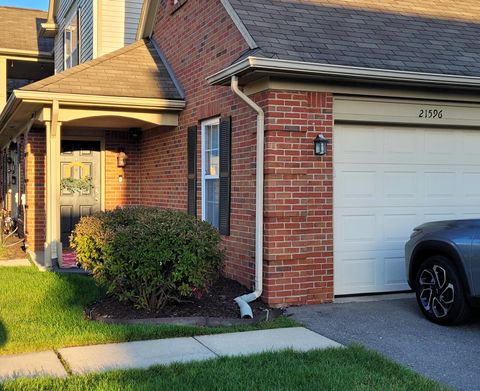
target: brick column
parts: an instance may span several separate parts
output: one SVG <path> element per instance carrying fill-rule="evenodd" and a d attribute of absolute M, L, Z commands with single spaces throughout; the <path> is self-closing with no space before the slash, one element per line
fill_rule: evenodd
<path fill-rule="evenodd" d="M 262 94 L 261 101 L 266 113 L 265 184 L 265 228 L 264 241 L 265 253 L 264 282 L 265 288 L 264 297 L 271 305 L 298 304 L 311 304 L 333 301 L 333 189 L 332 144 L 326 156 L 315 156 L 313 140 L 321 133 L 331 140 L 333 127 L 332 110 L 332 95 L 327 93 L 281 91 L 271 90 Z"/>

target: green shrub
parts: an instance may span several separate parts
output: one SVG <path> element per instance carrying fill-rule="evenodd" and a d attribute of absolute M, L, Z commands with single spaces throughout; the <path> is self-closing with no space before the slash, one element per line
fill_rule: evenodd
<path fill-rule="evenodd" d="M 181 212 L 142 207 L 126 207 L 113 210 L 82 218 L 73 231 L 70 244 L 76 250 L 78 262 L 86 269 L 91 271 L 96 279 L 107 287 L 109 293 L 117 295 L 120 300 L 133 302 L 136 307 L 154 310 L 161 308 L 170 300 L 179 300 L 183 297 L 196 296 L 207 291 L 210 285 L 217 277 L 223 264 L 223 254 L 219 248 L 220 236 L 217 230 L 207 223 Z"/>

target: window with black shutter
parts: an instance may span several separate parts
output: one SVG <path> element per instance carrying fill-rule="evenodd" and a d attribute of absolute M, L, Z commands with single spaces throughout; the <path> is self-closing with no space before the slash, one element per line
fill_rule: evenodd
<path fill-rule="evenodd" d="M 217 228 L 222 235 L 229 235 L 230 227 L 230 198 L 231 132 L 231 122 L 230 118 L 215 118 L 202 122 L 202 218 Z"/>

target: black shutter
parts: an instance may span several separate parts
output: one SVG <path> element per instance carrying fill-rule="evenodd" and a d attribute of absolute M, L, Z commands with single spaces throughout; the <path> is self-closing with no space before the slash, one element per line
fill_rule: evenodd
<path fill-rule="evenodd" d="M 231 117 L 221 118 L 220 125 L 220 159 L 219 178 L 220 182 L 219 187 L 220 187 L 219 202 L 219 230 L 222 235 L 230 235 L 230 209 L 231 175 Z"/>
<path fill-rule="evenodd" d="M 196 194 L 197 190 L 196 162 L 197 154 L 197 126 L 193 126 L 188 128 L 187 144 L 188 186 L 188 191 L 187 212 L 191 215 L 196 216 L 197 208 L 196 204 L 197 204 Z"/>

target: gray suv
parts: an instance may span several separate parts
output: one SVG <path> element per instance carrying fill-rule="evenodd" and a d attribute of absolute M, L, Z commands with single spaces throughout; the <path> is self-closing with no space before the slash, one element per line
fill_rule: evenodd
<path fill-rule="evenodd" d="M 453 220 L 427 223 L 415 228 L 405 248 L 407 278 L 410 286 L 415 292 L 418 304 L 424 315 L 430 320 L 436 323 L 445 325 L 463 323 L 471 316 L 471 308 L 480 305 L 480 220 Z"/>

